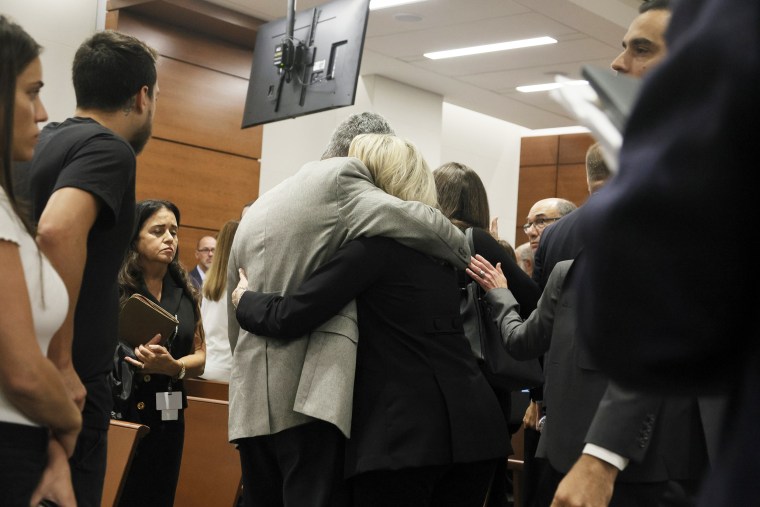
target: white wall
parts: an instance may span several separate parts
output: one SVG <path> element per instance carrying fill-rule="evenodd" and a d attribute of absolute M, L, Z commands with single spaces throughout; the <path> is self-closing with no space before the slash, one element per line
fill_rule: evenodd
<path fill-rule="evenodd" d="M 491 217 L 499 217 L 499 236 L 515 246 L 514 230 L 516 222 L 517 194 L 519 178 L 519 160 L 521 136 L 525 129 L 517 125 L 450 104 L 444 102 L 443 110 L 441 158 L 443 163 L 450 162 L 457 162 L 465 164 L 475 170 L 482 179 L 488 195 Z"/>
<path fill-rule="evenodd" d="M 513 244 L 518 182 L 520 137 L 524 128 L 488 116 L 445 103 L 442 96 L 379 76 L 373 75 L 360 77 L 355 106 L 348 107 L 264 125 L 260 193 L 265 192 L 296 172 L 303 164 L 320 157 L 335 127 L 351 114 L 366 111 L 376 112 L 386 117 L 398 135 L 415 142 L 432 169 L 445 162 L 456 161 L 472 167 L 481 176 L 488 191 L 492 216 L 498 216 L 502 237 Z"/>
<path fill-rule="evenodd" d="M 442 96 L 375 75 L 360 77 L 358 84 L 355 105 L 264 125 L 261 165 L 260 194 L 265 192 L 296 172 L 303 164 L 320 158 L 335 128 L 351 114 L 369 111 L 384 115 L 399 136 L 409 139 L 416 144 L 431 167 L 436 167 L 440 161 Z"/>
<path fill-rule="evenodd" d="M 41 57 L 43 69 L 43 80 L 45 85 L 40 95 L 47 109 L 50 121 L 62 121 L 74 113 L 76 102 L 71 77 L 71 68 L 75 51 L 83 41 L 97 30 L 104 28 L 105 0 L 3 0 L 0 12 L 22 26 L 43 48 Z"/>

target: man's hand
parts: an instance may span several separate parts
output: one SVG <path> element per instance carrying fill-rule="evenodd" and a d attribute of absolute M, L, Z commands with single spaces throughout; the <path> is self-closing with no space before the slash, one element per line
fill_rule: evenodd
<path fill-rule="evenodd" d="M 532 400 L 527 408 L 523 418 L 523 423 L 524 427 L 530 429 L 534 430 L 538 430 L 537 426 L 539 417 L 538 416 L 538 403 Z"/>
<path fill-rule="evenodd" d="M 85 400 L 87 392 L 78 375 L 74 369 L 73 365 L 69 365 L 59 370 L 63 378 L 64 384 L 72 399 L 80 411 L 84 410 Z"/>
<path fill-rule="evenodd" d="M 236 309 L 243 294 L 247 290 L 248 284 L 248 280 L 245 273 L 244 269 L 239 268 L 239 272 L 240 280 L 236 287 L 233 291 L 231 295 L 231 299 L 234 306 Z"/>
<path fill-rule="evenodd" d="M 555 494 L 551 507 L 606 507 L 609 503 L 613 493 L 614 483 L 619 471 L 616 467 L 591 455 L 583 454 L 560 483 Z"/>
<path fill-rule="evenodd" d="M 498 223 L 498 216 L 492 219 L 490 225 L 489 231 L 493 238 L 497 240 L 499 240 Z"/>
<path fill-rule="evenodd" d="M 60 507 L 76 507 L 77 503 L 74 494 L 68 460 L 65 450 L 55 438 L 51 438 L 48 447 L 48 462 L 42 476 L 41 480 L 32 496 L 31 505 L 36 506 L 44 499 L 50 500 Z"/>

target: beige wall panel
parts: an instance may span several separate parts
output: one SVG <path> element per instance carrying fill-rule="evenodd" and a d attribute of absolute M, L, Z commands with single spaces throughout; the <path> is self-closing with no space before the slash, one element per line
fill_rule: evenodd
<path fill-rule="evenodd" d="M 261 158 L 262 126 L 241 130 L 241 125 L 248 81 L 242 79 L 163 57 L 158 64 L 160 95 L 155 116 L 153 133 L 154 137 L 254 158 Z"/>
<path fill-rule="evenodd" d="M 593 137 L 588 134 L 568 134 L 559 136 L 559 147 L 558 164 L 585 164 L 585 155 L 589 146 L 594 143 Z"/>
<path fill-rule="evenodd" d="M 170 200 L 178 206 L 182 215 L 182 225 L 217 230 L 228 220 L 239 218 L 243 205 L 258 196 L 260 165 L 257 160 L 201 149 L 152 138 L 142 155 L 138 156 L 137 199 L 153 198 Z"/>
<path fill-rule="evenodd" d="M 554 165 L 557 163 L 558 149 L 558 136 L 543 136 L 539 137 L 526 137 L 521 140 L 520 166 L 547 165 Z"/>

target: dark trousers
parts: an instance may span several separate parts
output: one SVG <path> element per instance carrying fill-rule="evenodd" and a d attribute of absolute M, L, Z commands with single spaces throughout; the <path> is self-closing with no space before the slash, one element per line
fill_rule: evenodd
<path fill-rule="evenodd" d="M 497 464 L 496 459 L 478 462 L 436 466 L 419 467 L 396 470 L 385 470 L 368 472 L 357 475 L 350 480 L 353 493 L 354 507 L 482 507 Z"/>
<path fill-rule="evenodd" d="M 658 481 L 656 482 L 616 482 L 610 502 L 608 507 L 690 507 L 695 505 L 696 492 L 698 488 L 698 481 Z M 541 507 L 549 507 L 558 486 L 564 475 L 549 465 L 540 485 L 540 493 L 537 504 Z"/>
<path fill-rule="evenodd" d="M 539 505 L 538 501 L 543 492 L 540 489 L 540 484 L 546 480 L 544 477 L 547 473 L 548 463 L 545 459 L 535 456 L 541 433 L 533 429 L 524 428 L 524 455 L 523 484 L 523 499 L 524 507 L 535 507 Z"/>
<path fill-rule="evenodd" d="M 0 505 L 10 507 L 29 507 L 31 496 L 39 482 L 47 462 L 48 429 L 39 427 L 0 422 Z"/>
<path fill-rule="evenodd" d="M 100 507 L 101 503 L 103 486 L 105 476 L 107 449 L 107 430 L 87 427 L 83 427 L 79 435 L 74 453 L 69 461 L 72 477 L 72 481 L 77 502 L 79 507 Z"/>
<path fill-rule="evenodd" d="M 120 507 L 169 507 L 173 505 L 178 481 L 184 441 L 184 419 L 173 421 L 160 421 L 160 414 L 156 411 L 153 420 L 149 421 L 150 431 L 139 443 L 132 461 L 119 503 Z M 214 463 L 209 463 L 209 467 L 214 467 Z"/>
<path fill-rule="evenodd" d="M 236 440 L 240 454 L 243 479 L 243 504 L 248 507 L 346 507 L 349 500 L 347 487 L 343 477 L 345 438 L 335 426 L 323 421 L 316 421 L 285 430 L 276 434 Z"/>

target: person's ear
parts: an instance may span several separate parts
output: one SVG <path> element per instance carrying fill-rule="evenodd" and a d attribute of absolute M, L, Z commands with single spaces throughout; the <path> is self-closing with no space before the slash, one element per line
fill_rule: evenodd
<path fill-rule="evenodd" d="M 145 85 L 137 92 L 135 102 L 135 110 L 139 115 L 148 110 L 149 105 L 150 101 L 149 93 L 149 89 L 147 85 Z"/>

